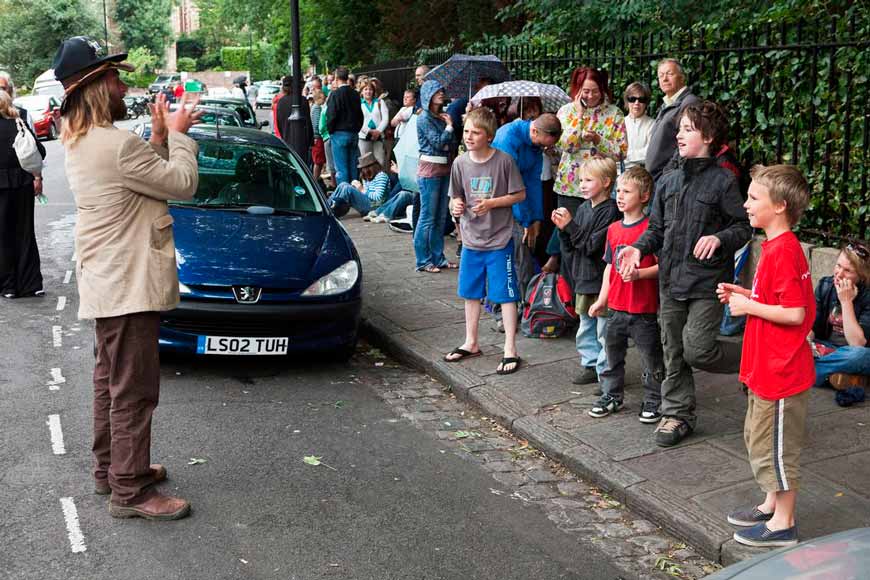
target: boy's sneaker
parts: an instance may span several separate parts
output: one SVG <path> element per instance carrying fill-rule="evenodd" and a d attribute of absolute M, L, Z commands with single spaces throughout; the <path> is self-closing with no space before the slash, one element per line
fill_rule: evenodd
<path fill-rule="evenodd" d="M 659 422 L 662 416 L 659 410 L 659 403 L 649 401 L 645 401 L 642 406 L 639 416 L 639 422 L 650 424 Z"/>
<path fill-rule="evenodd" d="M 784 530 L 772 531 L 767 528 L 766 523 L 760 523 L 752 527 L 738 531 L 733 534 L 733 538 L 739 543 L 750 546 L 757 547 L 782 547 L 793 546 L 798 543 L 797 530 L 796 526 Z"/>
<path fill-rule="evenodd" d="M 672 447 L 679 443 L 692 432 L 692 429 L 686 421 L 675 417 L 664 416 L 659 423 L 655 431 L 655 440 L 656 444 L 662 447 Z"/>
<path fill-rule="evenodd" d="M 738 509 L 727 515 L 727 520 L 731 525 L 746 527 L 751 527 L 768 521 L 772 518 L 773 514 L 767 514 L 758 509 L 756 505 L 754 507 Z"/>
<path fill-rule="evenodd" d="M 362 219 L 367 222 L 371 222 L 376 215 L 377 215 L 375 211 L 370 211 L 369 213 L 365 215 Z"/>
<path fill-rule="evenodd" d="M 389 228 L 393 231 L 400 233 L 413 233 L 413 228 L 411 223 L 403 220 L 390 220 L 389 223 Z"/>
<path fill-rule="evenodd" d="M 588 415 L 595 418 L 601 418 L 619 411 L 624 405 L 623 401 L 616 399 L 609 395 L 602 395 L 601 397 L 588 412 Z"/>
<path fill-rule="evenodd" d="M 378 214 L 371 218 L 371 223 L 385 223 L 389 222 L 389 218 L 385 217 L 387 216 L 383 214 Z"/>

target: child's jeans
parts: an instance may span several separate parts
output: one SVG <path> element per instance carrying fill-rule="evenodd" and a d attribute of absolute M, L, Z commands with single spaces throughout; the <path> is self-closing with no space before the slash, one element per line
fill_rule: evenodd
<path fill-rule="evenodd" d="M 822 386 L 829 376 L 836 373 L 841 373 L 861 375 L 870 375 L 870 348 L 864 347 L 843 346 L 837 348 L 834 352 L 815 359 L 816 387 Z"/>
<path fill-rule="evenodd" d="M 620 401 L 624 399 L 625 367 L 625 359 L 629 338 L 633 339 L 642 362 L 642 382 L 644 389 L 644 401 L 658 405 L 661 401 L 661 382 L 664 376 L 664 366 L 660 331 L 656 314 L 633 314 L 612 309 L 610 318 L 607 324 L 605 343 L 607 366 L 600 376 L 602 393 Z"/>
<path fill-rule="evenodd" d="M 662 403 L 660 411 L 663 416 L 678 418 L 687 422 L 692 429 L 696 427 L 697 418 L 695 413 L 696 399 L 692 368 L 718 373 L 736 372 L 734 368 L 729 368 L 722 345 L 717 339 L 724 307 L 716 298 L 675 300 L 662 291 L 660 299 L 660 311 L 665 371 L 665 377 L 662 383 Z"/>
<path fill-rule="evenodd" d="M 362 215 L 368 214 L 371 209 L 371 202 L 365 193 L 361 192 L 353 186 L 347 183 L 339 183 L 337 187 L 329 199 L 330 206 L 333 207 L 338 203 L 347 203 Z"/>
<path fill-rule="evenodd" d="M 390 219 L 395 219 L 404 218 L 406 214 L 406 208 L 413 203 L 414 193 L 402 190 L 377 209 L 375 210 L 378 215 L 383 215 Z"/>
<path fill-rule="evenodd" d="M 584 295 L 576 295 L 576 303 L 580 306 L 577 310 L 579 317 L 579 326 L 575 339 L 577 351 L 580 357 L 581 367 L 595 367 L 599 377 L 607 365 L 606 352 L 604 346 L 609 318 L 604 315 L 594 318 L 588 316 L 588 306 L 591 302 L 588 297 L 584 299 Z"/>

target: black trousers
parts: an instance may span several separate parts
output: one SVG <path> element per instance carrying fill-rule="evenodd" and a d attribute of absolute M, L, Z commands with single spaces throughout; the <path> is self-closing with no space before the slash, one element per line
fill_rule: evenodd
<path fill-rule="evenodd" d="M 34 220 L 34 189 L 32 183 L 18 188 L 0 188 L 0 294 L 12 293 L 18 296 L 27 295 L 44 288 L 40 267 L 40 257 L 35 235 Z"/>

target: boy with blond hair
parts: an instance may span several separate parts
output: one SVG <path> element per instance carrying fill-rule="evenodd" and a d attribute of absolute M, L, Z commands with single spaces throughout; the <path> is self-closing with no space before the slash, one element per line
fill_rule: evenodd
<path fill-rule="evenodd" d="M 734 539 L 744 545 L 777 547 L 794 545 L 798 541 L 794 514 L 800 474 L 799 459 L 804 439 L 810 390 L 815 380 L 813 355 L 807 339 L 815 318 L 815 300 L 809 267 L 797 237 L 791 230 L 798 222 L 809 201 L 809 185 L 796 167 L 787 165 L 757 166 L 751 172 L 752 178 L 745 207 L 752 227 L 763 229 L 766 237 L 751 290 L 733 284 L 719 283 L 717 293 L 722 303 L 727 303 L 735 316 L 747 316 L 739 378 L 748 388 L 748 405 L 744 429 L 744 436 L 754 477 L 766 495 L 761 504 L 732 512 L 727 519 L 733 525 L 747 527 L 734 534 Z"/>
<path fill-rule="evenodd" d="M 664 369 L 659 326 L 657 321 L 658 301 L 658 264 L 654 255 L 646 255 L 627 278 L 620 277 L 617 256 L 621 249 L 631 245 L 646 231 L 649 221 L 643 210 L 652 195 L 653 177 L 641 166 L 633 166 L 621 175 L 617 183 L 617 207 L 623 214 L 623 220 L 612 223 L 608 228 L 604 257 L 605 267 L 602 286 L 597 301 L 589 308 L 589 315 L 595 318 L 609 309 L 610 313 L 605 336 L 606 368 L 600 375 L 602 395 L 588 413 L 592 417 L 601 418 L 620 410 L 624 403 L 625 360 L 629 337 L 633 340 L 642 359 L 644 395 L 638 419 L 643 423 L 656 423 L 660 420 L 661 386 Z"/>
<path fill-rule="evenodd" d="M 582 369 L 581 374 L 573 380 L 574 384 L 584 384 L 598 381 L 606 366 L 604 343 L 608 318 L 604 309 L 592 316 L 589 309 L 597 299 L 602 286 L 605 264 L 602 259 L 608 227 L 620 217 L 616 203 L 610 196 L 616 177 L 616 163 L 610 158 L 593 157 L 582 163 L 579 173 L 581 195 L 586 199 L 578 208 L 574 217 L 566 207 L 558 208 L 552 212 L 551 219 L 559 230 L 562 262 L 570 274 L 576 296 L 576 308 L 580 321 L 576 337 L 576 345 Z"/>
<path fill-rule="evenodd" d="M 450 207 L 452 215 L 460 219 L 460 229 L 463 242 L 459 273 L 458 295 L 464 299 L 466 330 L 465 342 L 443 357 L 446 362 L 456 362 L 481 355 L 478 339 L 478 328 L 481 311 L 481 299 L 488 298 L 490 302 L 501 305 L 504 318 L 505 336 L 504 355 L 496 370 L 498 374 L 511 374 L 519 369 L 521 362 L 516 349 L 517 315 L 517 303 L 520 299 L 513 259 L 513 233 L 514 221 L 511 206 L 525 200 L 525 190 L 520 172 L 510 155 L 491 147 L 496 131 L 496 118 L 490 109 L 482 107 L 468 113 L 464 122 L 463 138 L 467 151 L 453 162 L 450 179 Z"/>

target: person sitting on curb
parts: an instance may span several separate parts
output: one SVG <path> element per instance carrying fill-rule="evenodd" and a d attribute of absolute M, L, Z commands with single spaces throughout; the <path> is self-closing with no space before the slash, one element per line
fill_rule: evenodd
<path fill-rule="evenodd" d="M 511 206 L 526 199 L 522 177 L 511 156 L 492 147 L 491 143 L 496 133 L 496 116 L 487 108 L 477 108 L 466 115 L 463 136 L 467 151 L 454 162 L 450 178 L 451 214 L 460 220 L 463 248 L 460 262 L 458 295 L 464 299 L 466 330 L 466 342 L 443 357 L 446 362 L 455 362 L 481 355 L 478 339 L 478 330 L 481 311 L 481 299 L 487 298 L 492 302 L 501 305 L 504 316 L 505 336 L 504 355 L 496 370 L 500 375 L 511 374 L 519 369 L 521 362 L 516 350 L 517 316 L 517 303 L 520 299 L 513 262 L 513 234 L 514 221 Z"/>
<path fill-rule="evenodd" d="M 381 205 L 389 188 L 389 177 L 375 157 L 373 153 L 369 152 L 361 156 L 357 166 L 360 171 L 362 182 L 355 180 L 351 183 L 340 183 L 329 199 L 329 204 L 336 216 L 342 217 L 351 207 L 365 217 L 373 208 Z"/>
<path fill-rule="evenodd" d="M 813 330 L 810 335 L 817 357 L 815 361 L 815 387 L 821 387 L 827 383 L 837 388 L 865 384 L 863 378 L 849 375 L 870 375 L 870 351 L 867 347 L 867 338 L 870 334 L 870 251 L 860 243 L 851 243 L 842 247 L 834 267 L 833 276 L 822 277 L 815 290 L 816 314 Z"/>

